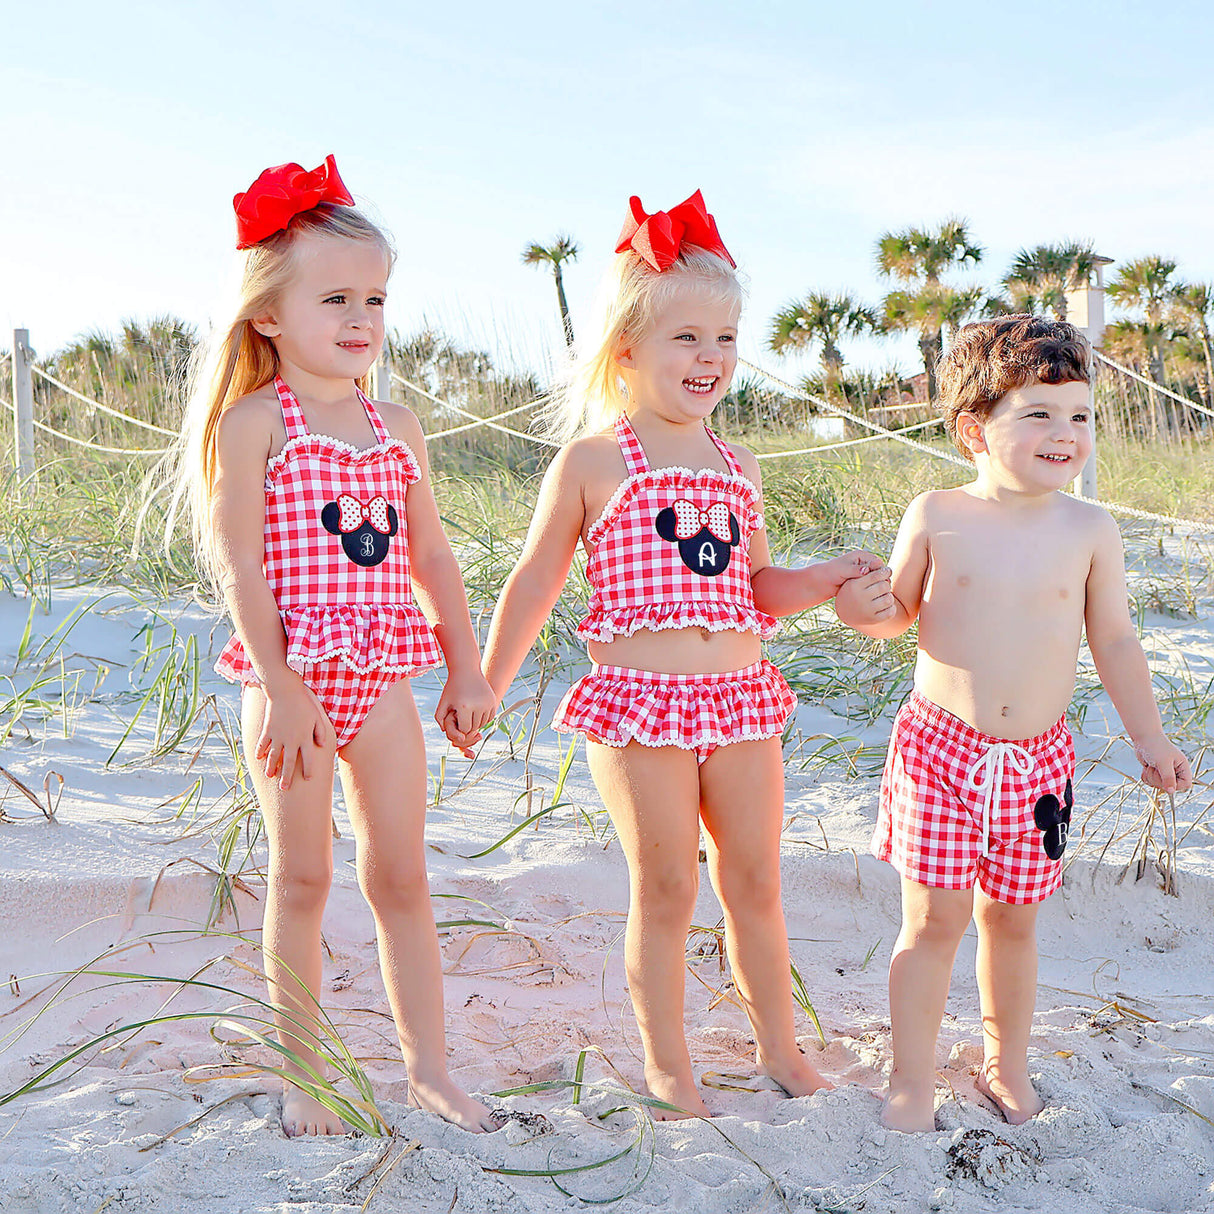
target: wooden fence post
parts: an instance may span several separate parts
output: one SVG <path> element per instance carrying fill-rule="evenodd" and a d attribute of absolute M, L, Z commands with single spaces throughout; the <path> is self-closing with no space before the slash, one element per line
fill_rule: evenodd
<path fill-rule="evenodd" d="M 1105 327 L 1104 303 L 1105 291 L 1103 276 L 1104 267 L 1113 263 L 1113 259 L 1094 254 L 1092 269 L 1085 284 L 1066 293 L 1068 319 L 1082 331 L 1094 349 L 1103 345 Z M 1083 496 L 1093 499 L 1098 497 L 1095 427 L 1093 420 L 1090 424 L 1093 441 L 1093 451 L 1073 483 L 1075 490 Z M 1094 388 L 1089 394 L 1089 408 L 1094 402 Z"/>
<path fill-rule="evenodd" d="M 14 461 L 20 480 L 24 481 L 32 477 L 35 473 L 33 427 L 32 352 L 29 347 L 29 333 L 27 329 L 14 329 L 12 350 L 14 426 Z"/>
<path fill-rule="evenodd" d="M 391 401 L 391 374 L 387 353 L 381 351 L 380 357 L 377 361 L 374 368 L 373 386 L 375 399 L 383 401 Z"/>

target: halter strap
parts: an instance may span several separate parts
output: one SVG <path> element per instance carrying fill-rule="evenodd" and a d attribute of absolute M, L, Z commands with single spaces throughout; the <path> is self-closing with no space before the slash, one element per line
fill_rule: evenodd
<path fill-rule="evenodd" d="M 706 432 L 724 459 L 731 473 L 739 476 L 743 475 L 739 462 L 725 443 L 717 437 L 709 427 L 705 425 Z"/>
<path fill-rule="evenodd" d="M 357 393 L 366 413 L 376 437 L 378 443 L 384 444 L 390 441 L 392 437 L 387 427 L 374 403 L 361 389 L 356 387 Z"/>
<path fill-rule="evenodd" d="M 627 469 L 629 476 L 639 475 L 650 470 L 650 466 L 643 448 L 626 415 L 622 414 L 617 419 L 614 429 Z"/>
<path fill-rule="evenodd" d="M 641 443 L 626 416 L 622 413 L 616 420 L 614 431 L 630 476 L 650 471 L 650 465 Z M 704 430 L 723 458 L 729 471 L 735 475 L 743 475 L 739 462 L 725 443 L 717 437 L 713 431 L 705 424 Z"/>
<path fill-rule="evenodd" d="M 310 434 L 300 403 L 296 395 L 281 377 L 276 375 L 274 385 L 280 402 L 287 441 Z M 356 386 L 356 393 L 370 424 L 377 443 L 383 444 L 391 440 L 391 435 L 386 425 L 372 401 Z"/>
<path fill-rule="evenodd" d="M 298 398 L 282 378 L 276 374 L 274 382 L 282 413 L 287 441 L 307 435 L 309 431 Z"/>

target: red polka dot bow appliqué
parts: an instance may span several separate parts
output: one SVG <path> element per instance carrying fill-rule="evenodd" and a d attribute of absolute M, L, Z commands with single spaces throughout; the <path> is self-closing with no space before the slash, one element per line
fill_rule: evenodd
<path fill-rule="evenodd" d="M 388 501 L 381 495 L 377 495 L 365 504 L 352 495 L 342 493 L 337 499 L 339 511 L 338 528 L 344 534 L 356 530 L 365 521 L 369 522 L 374 529 L 385 535 L 390 534 L 391 526 L 388 514 Z"/>
<path fill-rule="evenodd" d="M 619 253 L 633 251 L 660 273 L 674 264 L 685 246 L 695 246 L 722 257 L 732 266 L 736 264 L 721 240 L 713 216 L 707 212 L 701 193 L 698 189 L 693 195 L 667 212 L 660 211 L 647 215 L 638 196 L 630 197 L 630 213 L 625 223 L 615 250 Z"/>
<path fill-rule="evenodd" d="M 680 540 L 690 539 L 706 528 L 715 536 L 726 544 L 731 543 L 730 511 L 724 503 L 715 503 L 706 510 L 702 510 L 689 500 L 681 499 L 673 503 L 676 519 L 675 536 Z"/>
<path fill-rule="evenodd" d="M 353 205 L 354 200 L 339 176 L 333 155 L 328 155 L 323 165 L 309 172 L 294 162 L 265 169 L 245 192 L 236 194 L 233 200 L 237 223 L 237 249 L 247 249 L 287 227 L 292 218 L 325 202 L 341 205 Z"/>

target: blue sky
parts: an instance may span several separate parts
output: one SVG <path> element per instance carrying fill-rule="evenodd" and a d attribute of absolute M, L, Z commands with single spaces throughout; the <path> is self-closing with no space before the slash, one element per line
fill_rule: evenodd
<path fill-rule="evenodd" d="M 72 1 L 7 13 L 0 59 L 7 185 L 0 200 L 0 324 L 29 326 L 34 347 L 45 354 L 77 333 L 170 311 L 205 326 L 234 275 L 231 198 L 265 166 L 294 159 L 310 169 L 333 151 L 349 188 L 390 230 L 400 250 L 388 321 L 407 332 L 428 319 L 504 356 L 539 365 L 560 345 L 551 278 L 520 263 L 523 246 L 567 230 L 583 248 L 566 279 L 576 325 L 583 322 L 633 191 L 652 209 L 673 205 L 699 186 L 751 285 L 742 352 L 756 354 L 774 309 L 807 290 L 847 288 L 873 302 L 882 292 L 872 249 L 883 230 L 962 215 L 987 253 L 973 280 L 997 281 L 1019 247 L 1078 236 L 1119 261 L 1155 251 L 1176 259 L 1186 279 L 1214 279 L 1214 114 L 1208 62 L 1214 18 L 1198 3 L 925 3 L 582 4 L 330 5 L 317 3 L 85 4 Z M 852 345 L 856 361 L 915 369 L 913 345 Z"/>

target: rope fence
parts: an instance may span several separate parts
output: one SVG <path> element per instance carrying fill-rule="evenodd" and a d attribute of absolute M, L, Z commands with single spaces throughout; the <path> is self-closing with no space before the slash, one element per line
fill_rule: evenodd
<path fill-rule="evenodd" d="M 888 438 L 938 460 L 970 470 L 973 466 L 959 456 L 907 436 L 940 423 L 936 417 L 895 431 L 787 381 L 761 366 L 739 358 L 738 363 L 773 384 L 792 397 L 807 400 L 820 409 L 871 432 L 861 437 L 791 450 L 757 453 L 758 460 L 771 460 L 834 451 Z M 466 423 L 434 432 L 428 438 L 437 439 L 483 427 L 550 448 L 560 447 L 559 442 L 500 424 L 500 420 L 534 408 L 532 401 L 483 418 L 438 396 L 391 369 L 390 379 L 442 408 L 469 419 Z M 24 355 L 19 363 L 9 352 L 0 357 L 0 363 L 12 359 L 15 372 L 24 361 L 26 373 L 34 374 L 89 407 L 149 431 L 176 439 L 176 433 L 84 396 L 48 372 L 32 365 L 32 355 L 21 339 L 28 339 L 28 333 L 17 331 L 15 346 Z M 1214 522 L 1185 519 L 1091 498 L 1076 492 L 1075 498 L 1130 517 L 1179 527 L 1214 531 Z M 105 453 L 144 457 L 164 455 L 169 448 L 129 448 L 108 446 L 77 437 L 28 417 L 25 422 L 43 433 L 81 447 Z M 1095 356 L 1110 368 L 1127 375 L 1197 411 L 1214 417 L 1214 412 L 1147 379 L 1096 351 Z M 0 399 L 0 403 L 20 422 L 20 410 L 11 402 Z"/>
<path fill-rule="evenodd" d="M 875 437 L 887 437 L 942 460 L 970 469 L 972 465 L 960 457 L 905 437 L 899 432 L 888 429 L 839 407 L 815 394 L 797 388 L 755 364 L 739 359 L 739 363 L 756 372 L 794 395 L 800 395 L 821 407 L 878 433 Z M 1214 531 L 1214 522 L 1185 519 L 1143 510 L 1123 504 L 1098 500 L 1076 492 L 1072 495 L 1077 499 L 1113 512 L 1144 520 L 1199 530 Z"/>
<path fill-rule="evenodd" d="M 1175 392 L 1143 376 L 1132 369 L 1114 361 L 1097 350 L 1093 350 L 1094 357 L 1108 367 L 1125 375 L 1146 386 L 1150 389 L 1170 398 L 1201 414 L 1214 418 L 1214 411 L 1191 399 Z"/>
<path fill-rule="evenodd" d="M 34 366 L 30 369 L 35 375 L 52 384 L 67 394 L 88 406 L 147 430 L 173 438 L 177 437 L 176 432 L 161 427 L 120 411 L 83 395 L 41 368 Z"/>
<path fill-rule="evenodd" d="M 157 456 L 165 454 L 170 448 L 122 448 L 106 446 L 90 440 L 81 439 L 44 424 L 34 419 L 33 424 L 34 428 L 55 437 L 80 446 L 105 453 L 147 456 Z"/>
<path fill-rule="evenodd" d="M 479 425 L 541 445 L 557 449 L 561 444 L 551 440 L 503 426 L 491 419 L 481 418 L 471 412 L 438 397 L 425 388 L 406 379 L 393 369 L 390 373 L 392 379 L 406 388 L 443 407 L 472 420 L 472 424 L 457 429 L 463 430 L 472 429 Z M 445 434 L 457 432 L 455 430 L 439 432 L 431 437 L 439 437 Z M 507 412 L 516 414 L 528 405 Z"/>

